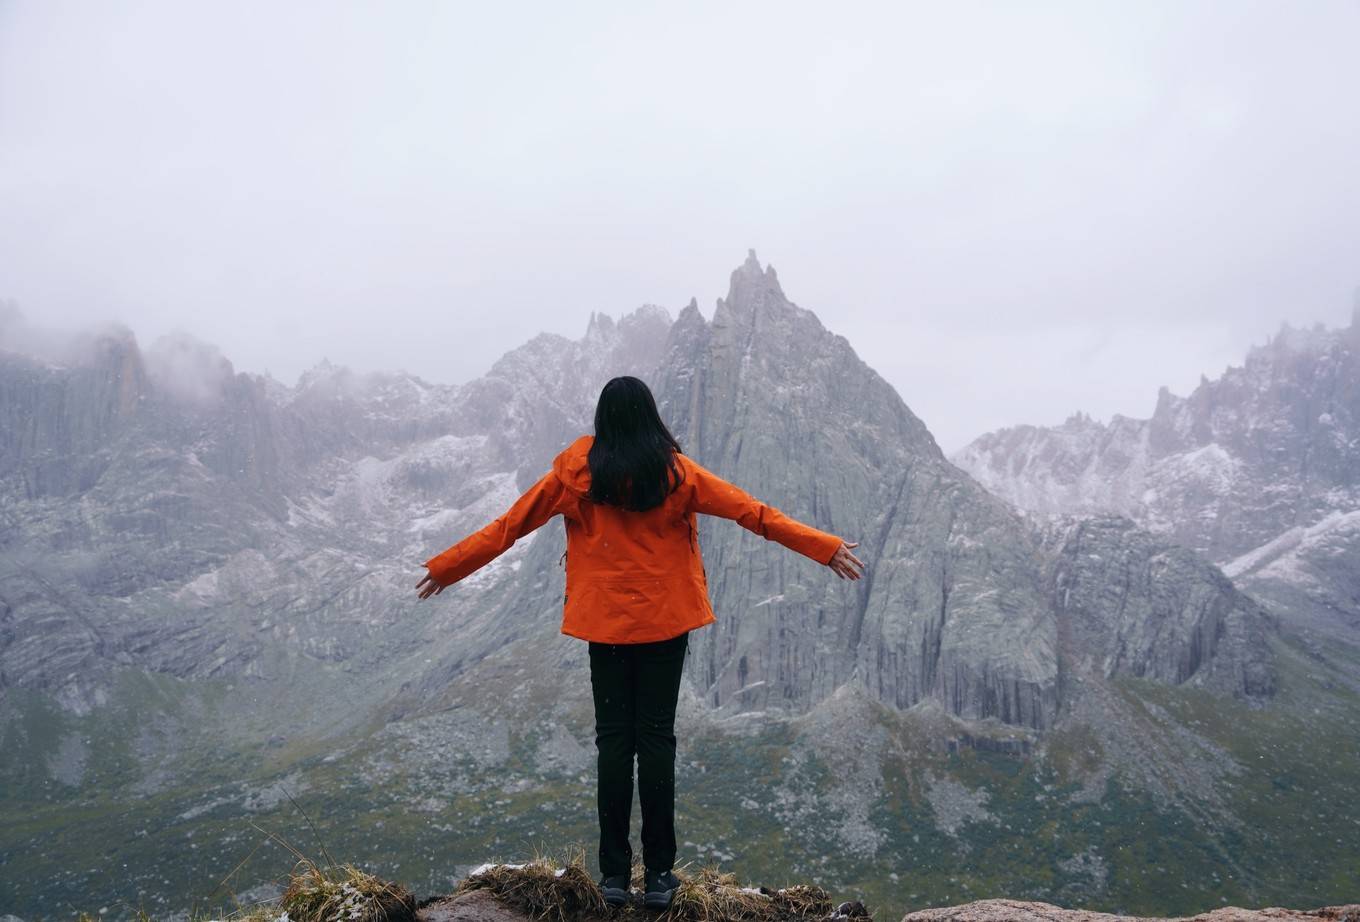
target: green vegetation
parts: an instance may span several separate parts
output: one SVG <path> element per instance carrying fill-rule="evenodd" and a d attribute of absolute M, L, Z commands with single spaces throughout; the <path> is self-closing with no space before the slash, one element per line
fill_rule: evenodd
<path fill-rule="evenodd" d="M 976 749 L 945 750 L 938 720 L 879 708 L 876 727 L 875 787 L 858 791 L 849 773 L 863 754 L 814 750 L 784 723 L 682 737 L 676 806 L 681 862 L 702 863 L 772 887 L 815 886 L 844 899 L 863 898 L 885 920 L 915 909 L 993 897 L 1046 900 L 1068 906 L 1147 915 L 1184 915 L 1225 905 L 1313 907 L 1356 900 L 1360 868 L 1360 697 L 1336 680 L 1336 666 L 1279 644 L 1280 695 L 1263 708 L 1197 690 L 1123 678 L 1110 688 L 1160 753 L 1157 770 L 1173 781 L 1191 779 L 1196 765 L 1176 762 L 1183 734 L 1214 755 L 1213 808 L 1191 796 L 1170 797 L 1132 784 L 1093 728 L 1072 723 L 1048 735 L 1037 754 L 1023 757 Z M 230 892 L 272 881 L 276 897 L 288 883 L 277 878 L 285 841 L 306 842 L 358 858 L 353 871 L 402 882 L 422 897 L 450 892 L 482 862 L 520 863 L 529 855 L 574 848 L 593 856 L 596 818 L 588 714 L 560 717 L 587 754 L 557 769 L 541 766 L 542 726 L 511 724 L 499 756 L 449 744 L 432 757 L 419 733 L 410 739 L 366 731 L 351 737 L 250 744 L 215 723 L 217 689 L 130 673 L 106 707 L 75 718 L 34 693 L 9 688 L 0 725 L 0 907 L 32 920 L 106 907 L 103 922 L 190 909 L 197 913 L 238 912 Z M 1338 647 L 1328 655 L 1360 674 L 1360 652 Z"/>

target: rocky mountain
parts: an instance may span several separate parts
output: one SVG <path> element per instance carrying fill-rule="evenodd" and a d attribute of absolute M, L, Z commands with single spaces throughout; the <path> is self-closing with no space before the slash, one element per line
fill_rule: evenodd
<path fill-rule="evenodd" d="M 719 300 L 710 323 L 691 301 L 671 328 L 652 380 L 659 407 L 689 454 L 794 516 L 853 539 L 875 564 L 859 584 L 829 580 L 825 569 L 725 522 L 704 519 L 699 531 L 719 623 L 696 636 L 690 682 L 697 697 L 719 714 L 795 714 L 808 711 L 848 684 L 895 710 L 931 701 L 952 715 L 1041 731 L 1055 724 L 1061 709 L 1059 635 L 1066 609 L 1056 595 L 1055 572 L 1079 581 L 1094 560 L 1043 546 L 1024 520 L 948 462 L 923 424 L 881 377 L 857 358 L 847 341 L 826 331 L 814 314 L 787 300 L 772 269 L 762 269 L 753 255 L 732 274 L 728 296 Z M 1158 627 L 1136 639 L 1110 631 L 1101 642 L 1140 645 L 1132 660 L 1113 658 L 1102 648 L 1096 658 L 1113 663 L 1107 674 L 1151 675 L 1164 681 L 1202 683 L 1247 697 L 1269 696 L 1273 684 L 1262 638 L 1267 615 L 1208 567 L 1184 567 L 1181 595 L 1161 597 Z M 420 700 L 447 688 L 459 669 L 501 647 L 505 637 L 536 631 L 541 645 L 554 645 L 560 593 L 541 589 L 561 582 L 562 537 L 556 529 L 531 545 L 499 605 L 488 607 L 476 638 L 453 637 L 433 651 L 438 664 L 409 689 Z M 1151 585 L 1126 583 L 1119 590 L 1152 610 Z M 1123 553 L 1126 535 L 1115 530 L 1104 537 L 1112 553 Z M 1202 644 L 1205 634 L 1228 642 Z"/>
<path fill-rule="evenodd" d="M 990 490 L 1031 515 L 1117 513 L 1220 564 L 1239 586 L 1307 628 L 1360 640 L 1360 396 L 1360 293 L 1350 327 L 1295 329 L 1286 324 L 1265 345 L 1252 348 L 1243 363 L 1211 381 L 1206 376 L 1191 395 L 1182 399 L 1162 387 L 1150 419 L 1133 419 L 1116 414 L 1107 425 L 1078 412 L 1059 427 L 1016 426 L 981 436 L 950 458 Z"/>
<path fill-rule="evenodd" d="M 1062 551 L 1041 548 L 1023 522 L 948 463 L 925 426 L 881 377 L 857 358 L 846 339 L 827 333 L 814 314 L 787 301 L 772 268 L 762 271 L 753 256 L 733 274 L 730 289 L 706 325 L 693 303 L 680 314 L 656 385 L 667 417 L 703 462 L 763 496 L 778 496 L 791 513 L 857 541 L 873 565 L 860 584 L 818 586 L 803 563 L 750 535 L 709 520 L 700 529 L 716 580 L 714 605 L 730 615 L 701 639 L 698 679 L 716 708 L 740 695 L 735 709 L 808 708 L 848 682 L 861 685 L 869 696 L 899 710 L 930 698 L 957 716 L 1041 729 L 1053 725 L 1061 708 L 1059 635 L 1066 614 L 1052 582 Z M 1238 637 L 1258 633 L 1233 654 L 1240 677 L 1221 681 L 1211 669 L 1156 673 L 1163 681 L 1211 681 L 1242 695 L 1269 694 L 1270 682 L 1258 642 L 1262 613 L 1205 573 L 1186 570 L 1184 586 L 1214 596 L 1215 604 L 1237 613 L 1243 625 L 1226 629 Z M 1188 664 L 1199 612 L 1177 611 L 1186 628 L 1162 636 Z M 1085 570 L 1083 559 L 1066 569 Z"/>
<path fill-rule="evenodd" d="M 1267 860 L 1281 842 L 1259 832 L 1262 811 L 1314 808 L 1352 819 L 1357 771 L 1321 772 L 1292 733 L 1330 738 L 1332 761 L 1360 751 L 1346 651 L 1314 661 L 1266 598 L 1245 594 L 1205 555 L 1122 514 L 1032 521 L 944 457 L 925 425 L 843 339 L 785 296 L 774 270 L 748 254 L 708 321 L 693 300 L 675 316 L 650 304 L 618 319 L 594 313 L 581 340 L 543 334 L 499 359 L 485 377 L 453 387 L 402 374 L 360 374 L 322 362 L 292 386 L 237 370 L 212 347 L 178 335 L 142 348 L 127 329 L 56 339 L 11 311 L 0 318 L 0 706 L 0 858 L 17 871 L 0 887 L 0 909 L 38 906 L 51 892 L 144 894 L 163 903 L 217 873 L 251 821 L 297 822 L 294 808 L 313 811 L 330 850 L 380 851 L 403 878 L 444 886 L 451 853 L 475 863 L 540 836 L 593 838 L 592 716 L 583 644 L 559 634 L 564 531 L 553 521 L 435 600 L 416 602 L 417 563 L 500 514 L 591 421 L 598 389 L 618 373 L 644 377 L 683 448 L 704 465 L 792 515 L 857 542 L 869 574 L 855 583 L 727 522 L 701 517 L 699 535 L 718 623 L 694 636 L 682 696 L 686 854 L 871 886 L 909 866 L 927 900 L 950 900 L 994 884 L 1013 897 L 1086 896 L 1171 912 L 1196 899 L 1330 894 L 1324 882 L 1356 852 L 1280 837 L 1303 856 L 1292 873 Z M 1196 882 L 1171 897 L 1148 867 Z M 109 855 L 129 869 L 112 886 L 100 869 Z M 1233 878 L 1212 878 L 1215 856 L 1232 853 Z M 1269 561 L 1322 543 L 1302 534 Z M 1126 820 L 1143 828 L 1133 852 L 1120 827 Z M 1038 828 L 1060 853 L 1032 850 Z"/>

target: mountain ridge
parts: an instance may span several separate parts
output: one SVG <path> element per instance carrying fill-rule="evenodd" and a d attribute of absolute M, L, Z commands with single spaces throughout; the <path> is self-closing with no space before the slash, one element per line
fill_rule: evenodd
<path fill-rule="evenodd" d="M 333 816 L 326 834 L 383 841 L 433 881 L 442 870 L 431 843 L 472 860 L 515 835 L 578 833 L 593 822 L 584 795 L 591 754 L 591 710 L 580 644 L 559 634 L 564 532 L 552 522 L 431 603 L 415 601 L 415 563 L 499 515 L 591 421 L 599 387 L 617 373 L 643 377 L 688 454 L 786 513 L 860 543 L 870 574 L 852 584 L 727 522 L 700 517 L 699 536 L 719 623 L 695 636 L 681 693 L 682 771 L 721 777 L 685 803 L 692 854 L 737 855 L 753 837 L 784 843 L 788 868 L 854 882 L 910 861 L 942 897 L 960 872 L 1020 897 L 1082 893 L 1127 900 L 1146 880 L 1117 837 L 1120 816 L 1161 829 L 1153 848 L 1189 849 L 1177 859 L 1191 875 L 1250 839 L 1236 883 L 1186 878 L 1187 894 L 1298 893 L 1298 878 L 1277 879 L 1256 831 L 1262 811 L 1307 796 L 1343 817 L 1353 778 L 1315 776 L 1312 759 L 1279 764 L 1304 725 L 1344 756 L 1353 741 L 1341 660 L 1315 665 L 1279 630 L 1280 619 L 1196 553 L 1117 515 L 1039 527 L 949 461 L 905 400 L 814 315 L 792 302 L 751 252 L 706 321 L 693 298 L 675 315 L 651 304 L 609 323 L 594 315 L 580 340 L 536 336 L 461 386 L 320 365 L 292 387 L 235 371 L 209 347 L 174 340 L 145 352 L 116 336 L 87 363 L 55 368 L 5 352 L 0 368 L 0 517 L 0 798 L 15 821 L 0 850 L 19 869 L 17 906 L 57 887 L 91 887 L 42 864 L 33 843 L 58 838 L 76 852 L 117 840 L 126 858 L 192 832 L 230 842 L 233 818 L 278 808 L 282 788 Z M 85 823 L 82 804 L 133 811 L 149 835 L 126 844 L 114 822 Z M 1068 866 L 1028 863 L 1034 823 L 1073 849 Z M 1327 873 L 1349 853 L 1290 841 L 1315 874 Z M 127 883 L 174 897 L 149 871 Z M 186 854 L 175 874 L 210 872 Z M 758 871 L 756 848 L 739 860 Z M 426 834 L 397 836 L 407 822 Z"/>
<path fill-rule="evenodd" d="M 1230 365 L 1218 379 L 1202 376 L 1200 385 L 1186 398 L 1160 387 L 1153 415 L 1145 420 L 1116 416 L 1106 425 L 1076 413 L 1058 427 L 1017 426 L 982 435 L 950 457 L 990 490 L 1031 516 L 1122 514 L 1160 535 L 1200 552 L 1230 572 L 1243 589 L 1293 615 L 1297 628 L 1306 633 L 1360 640 L 1360 539 L 1347 517 L 1360 507 L 1360 294 L 1349 327 L 1297 329 L 1286 323 L 1264 344 L 1251 347 L 1242 365 Z"/>

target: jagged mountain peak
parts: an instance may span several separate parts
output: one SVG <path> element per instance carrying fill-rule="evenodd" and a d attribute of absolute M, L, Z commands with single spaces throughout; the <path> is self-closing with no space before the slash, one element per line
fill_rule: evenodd
<path fill-rule="evenodd" d="M 1101 427 L 1101 423 L 1083 410 L 1077 410 L 1070 415 L 1062 424 L 1062 428 L 1067 429 L 1084 429 Z"/>
<path fill-rule="evenodd" d="M 651 303 L 645 303 L 632 311 L 621 315 L 617 321 L 609 313 L 592 311 L 582 343 L 610 344 L 617 338 L 627 338 L 639 335 L 647 336 L 656 335 L 664 336 L 673 322 L 670 312 L 664 307 Z"/>
<path fill-rule="evenodd" d="M 714 318 L 714 324 L 723 324 L 737 318 L 751 318 L 763 309 L 777 311 L 794 309 L 794 305 L 786 298 L 772 264 L 762 269 L 754 249 L 749 249 L 747 259 L 730 274 L 728 296 L 717 300 Z"/>
<path fill-rule="evenodd" d="M 799 306 L 787 297 L 772 266 L 762 267 L 753 248 L 744 262 L 732 270 L 727 298 L 718 298 L 713 318 L 706 323 L 692 298 L 669 333 L 666 359 L 657 381 L 658 406 L 664 406 L 697 453 L 715 458 L 731 440 L 735 451 L 742 442 L 732 436 L 742 430 L 755 437 L 739 420 L 765 414 L 785 427 L 804 428 L 789 421 L 796 417 L 820 421 L 806 426 L 807 443 L 844 441 L 857 424 L 869 427 L 910 455 L 943 461 L 943 454 L 927 428 L 889 383 L 863 362 L 845 338 L 826 329 L 814 311 Z M 852 400 L 860 417 L 854 420 L 837 409 Z M 701 412 L 701 404 L 713 402 Z"/>
<path fill-rule="evenodd" d="M 592 311 L 584 335 L 578 339 L 571 339 L 556 333 L 543 332 L 504 354 L 492 364 L 487 377 L 504 377 L 517 374 L 529 367 L 541 369 L 547 366 L 568 365 L 612 366 L 621 364 L 637 370 L 655 359 L 642 356 L 653 356 L 664 341 L 673 323 L 670 313 L 663 307 L 648 302 L 616 319 L 604 311 Z"/>
<path fill-rule="evenodd" d="M 1347 328 L 1331 329 L 1318 322 L 1309 327 L 1296 327 L 1284 321 L 1276 332 L 1263 346 L 1253 346 L 1248 351 L 1245 364 L 1249 366 L 1256 363 L 1269 362 L 1294 355 L 1319 353 L 1341 343 Z M 1233 371 L 1235 367 L 1231 366 L 1225 371 L 1225 376 Z M 1208 380 L 1202 376 L 1202 383 Z"/>
<path fill-rule="evenodd" d="M 703 317 L 697 303 L 697 298 L 692 297 L 678 315 L 672 327 L 670 334 L 671 338 L 679 337 L 683 338 L 692 331 L 705 329 L 708 321 Z"/>
<path fill-rule="evenodd" d="M 667 324 L 673 322 L 670 312 L 666 307 L 650 302 L 641 305 L 630 312 L 622 315 L 619 320 L 620 326 L 636 323 L 650 323 L 663 322 Z"/>
<path fill-rule="evenodd" d="M 602 312 L 591 311 L 584 339 L 588 341 L 599 341 L 614 333 L 615 329 L 615 322 L 609 314 Z"/>

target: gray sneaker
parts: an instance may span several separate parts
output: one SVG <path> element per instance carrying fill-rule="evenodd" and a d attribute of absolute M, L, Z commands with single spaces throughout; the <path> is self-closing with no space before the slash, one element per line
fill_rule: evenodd
<path fill-rule="evenodd" d="M 669 908 L 675 891 L 681 883 L 669 869 L 662 871 L 655 871 L 648 869 L 644 875 L 645 885 L 644 902 L 645 908 L 664 910 Z"/>
<path fill-rule="evenodd" d="M 629 895 L 630 874 L 608 875 L 602 877 L 599 884 L 605 903 L 612 907 L 620 907 L 627 903 Z"/>

